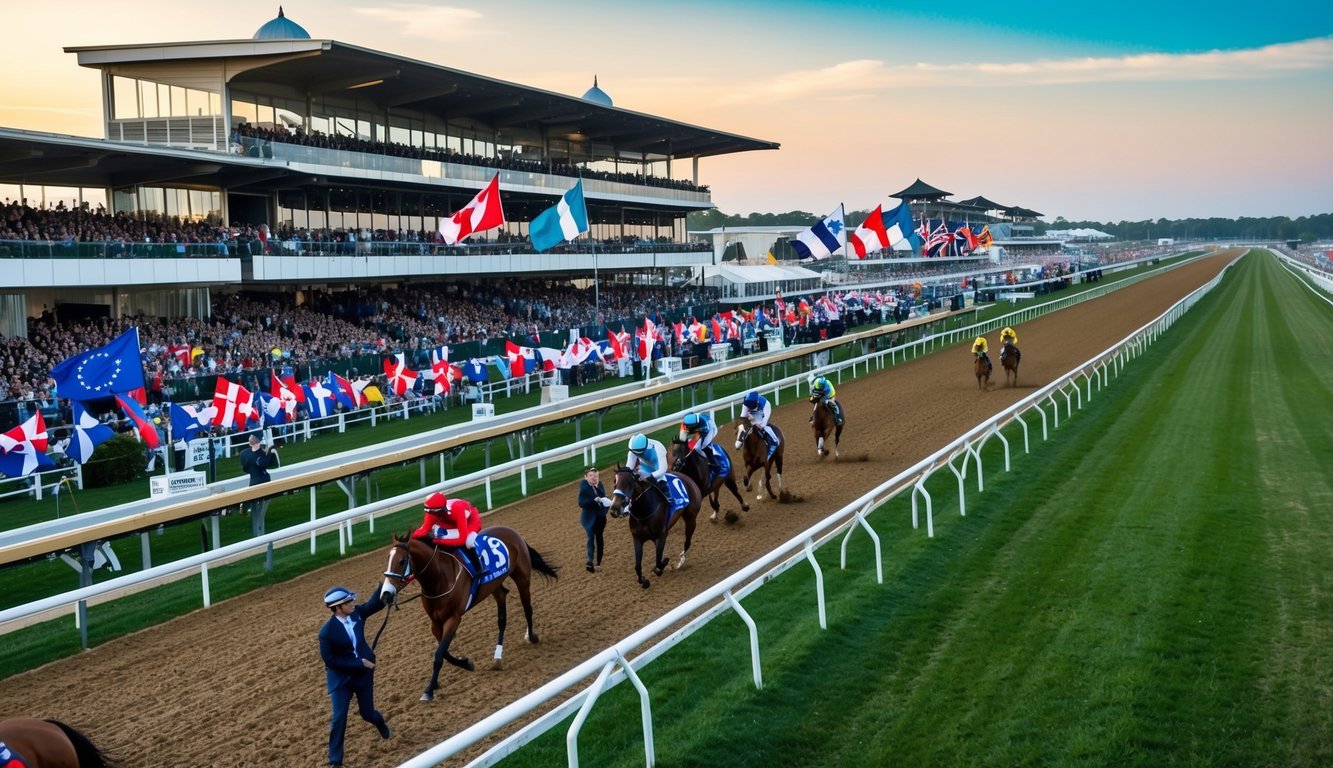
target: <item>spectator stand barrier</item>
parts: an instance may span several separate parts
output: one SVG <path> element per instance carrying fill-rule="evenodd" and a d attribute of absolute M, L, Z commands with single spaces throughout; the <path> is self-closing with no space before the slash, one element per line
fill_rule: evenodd
<path fill-rule="evenodd" d="M 49 493 L 54 493 L 57 499 L 56 515 L 60 517 L 59 504 L 59 487 L 68 480 L 74 483 L 79 490 L 83 490 L 83 480 L 82 465 L 76 463 L 71 466 L 59 467 L 19 477 L 0 476 L 0 499 L 24 495 L 30 496 L 40 501 Z"/>
<path fill-rule="evenodd" d="M 333 481 L 343 490 L 350 508 L 356 506 L 358 481 L 366 481 L 375 469 L 418 461 L 422 485 L 426 485 L 426 460 L 438 456 L 441 481 L 445 476 L 446 459 L 470 444 L 480 444 L 485 452 L 485 465 L 489 467 L 492 440 L 561 420 L 575 420 L 576 433 L 582 416 L 600 416 L 611 406 L 635 402 L 641 420 L 645 401 L 658 413 L 663 393 L 679 390 L 683 409 L 686 388 L 697 408 L 697 388 L 704 387 L 706 400 L 712 399 L 712 380 L 742 374 L 748 389 L 755 374 L 761 383 L 787 377 L 794 362 L 804 371 L 808 354 L 846 345 L 860 345 L 863 354 L 833 368 L 839 384 L 846 369 L 854 376 L 863 364 L 867 372 L 917 357 L 936 348 L 971 340 L 971 336 L 1104 295 L 1116 286 L 1128 284 L 1175 266 L 1171 265 L 1122 281 L 1026 308 L 1005 316 L 963 328 L 926 333 L 931 325 L 947 325 L 948 315 L 939 315 L 756 356 L 698 368 L 674 380 L 652 380 L 650 390 L 634 385 L 588 393 L 551 406 L 538 406 L 508 417 L 439 429 L 276 470 L 273 481 L 260 488 L 246 488 L 242 477 L 211 484 L 204 492 L 189 492 L 170 504 L 135 502 L 81 516 L 77 521 L 64 520 L 60 525 L 40 524 L 15 531 L 0 532 L 0 564 L 22 560 L 174 522 L 208 515 L 218 510 L 286 492 L 310 489 L 312 520 L 319 516 L 315 499 L 318 486 Z M 886 336 L 893 345 L 872 354 L 864 354 L 870 344 Z M 512 455 L 516 446 L 521 457 L 531 440 L 507 441 Z M 902 334 L 922 333 L 907 343 L 894 343 Z M 795 398 L 800 396 L 800 380 L 791 378 Z M 780 405 L 783 387 L 773 388 L 774 401 Z M 523 491 L 526 495 L 526 476 L 522 476 Z"/>
<path fill-rule="evenodd" d="M 578 737 L 591 709 L 605 690 L 628 679 L 639 693 L 646 766 L 655 765 L 651 697 L 638 672 L 710 621 L 733 611 L 744 624 L 749 636 L 752 675 L 756 689 L 764 688 L 758 627 L 740 601 L 785 571 L 806 561 L 813 568 L 817 611 L 821 628 L 827 629 L 826 600 L 822 572 L 813 551 L 841 536 L 839 568 L 848 568 L 848 543 L 860 528 L 872 542 L 877 583 L 884 583 L 880 539 L 866 518 L 902 493 L 911 493 L 912 527 L 919 528 L 918 498 L 924 501 L 928 537 L 933 537 L 933 509 L 924 483 L 946 466 L 958 480 L 960 518 L 966 516 L 965 482 L 974 471 L 977 493 L 985 491 L 981 450 L 993 437 L 1003 448 L 1004 471 L 1011 471 L 1011 446 L 1000 430 L 1015 422 L 1022 427 L 1025 453 L 1029 453 L 1028 419 L 1041 418 L 1043 440 L 1049 440 L 1048 418 L 1054 418 L 1056 429 L 1062 402 L 1069 416 L 1075 399 L 1081 411 L 1092 399 L 1094 382 L 1100 392 L 1120 372 L 1222 280 L 1226 270 L 1115 345 L 985 421 L 760 558 L 560 676 L 415 757 L 400 764 L 398 768 L 431 768 L 486 740 L 524 716 L 538 711 L 542 714 L 467 764 L 471 768 L 494 765 L 574 714 L 566 739 L 568 766 L 579 766 Z M 562 694 L 594 675 L 594 682 L 556 703 Z M 665 635 L 663 640 L 645 647 L 653 638 Z"/>
<path fill-rule="evenodd" d="M 1333 272 L 1327 271 L 1313 265 L 1295 259 L 1285 254 L 1278 253 L 1279 257 L 1286 269 L 1306 281 L 1315 283 L 1326 293 L 1333 293 Z M 1328 300 L 1326 295 L 1324 300 Z"/>

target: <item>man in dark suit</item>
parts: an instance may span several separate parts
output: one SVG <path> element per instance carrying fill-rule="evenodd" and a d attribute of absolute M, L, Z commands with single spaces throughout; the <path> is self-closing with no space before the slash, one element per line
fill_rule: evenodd
<path fill-rule="evenodd" d="M 239 458 L 242 469 L 250 478 L 249 486 L 254 486 L 272 481 L 268 469 L 278 465 L 277 453 L 272 450 L 271 446 L 263 445 L 258 435 L 252 433 L 248 439 L 248 447 L 241 451 Z M 259 499 L 252 503 L 251 510 L 257 518 L 261 518 L 268 505 L 268 499 Z"/>
<path fill-rule="evenodd" d="M 320 653 L 326 668 L 326 685 L 332 705 L 328 754 L 330 768 L 339 768 L 343 762 L 345 729 L 352 695 L 356 695 L 360 717 L 374 725 L 383 739 L 388 739 L 392 733 L 382 714 L 374 708 L 373 693 L 375 655 L 364 635 L 364 620 L 385 607 L 380 590 L 364 604 L 354 605 L 355 594 L 343 587 L 333 587 L 324 596 L 325 604 L 333 614 L 319 632 Z"/>

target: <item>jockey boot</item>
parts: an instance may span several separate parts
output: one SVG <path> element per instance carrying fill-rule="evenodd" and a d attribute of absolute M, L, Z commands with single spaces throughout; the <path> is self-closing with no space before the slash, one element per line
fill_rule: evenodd
<path fill-rule="evenodd" d="M 468 558 L 474 573 L 479 576 L 484 573 L 484 568 L 481 562 L 479 554 L 475 548 L 467 547 L 462 548 Z"/>
<path fill-rule="evenodd" d="M 768 447 L 766 459 L 772 459 L 778 447 L 778 442 L 775 436 L 770 435 L 769 430 L 765 429 L 761 432 Z"/>
<path fill-rule="evenodd" d="M 672 506 L 673 502 L 673 497 L 668 488 L 666 478 L 663 478 L 655 481 L 655 485 L 661 494 L 668 507 Z"/>
<path fill-rule="evenodd" d="M 830 406 L 836 426 L 843 426 L 844 419 L 841 407 L 836 401 L 830 401 Z"/>

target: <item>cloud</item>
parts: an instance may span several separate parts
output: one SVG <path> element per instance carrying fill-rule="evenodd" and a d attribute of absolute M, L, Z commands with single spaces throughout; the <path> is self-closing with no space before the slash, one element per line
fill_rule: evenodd
<path fill-rule="evenodd" d="M 451 42 L 493 34 L 493 30 L 489 29 L 482 24 L 485 18 L 483 13 L 472 8 L 406 3 L 397 3 L 378 6 L 354 8 L 354 13 L 376 20 L 403 36 Z"/>
<path fill-rule="evenodd" d="M 738 89 L 732 84 L 734 96 L 749 101 L 837 98 L 895 88 L 1035 86 L 1102 83 L 1226 80 L 1252 80 L 1304 71 L 1324 70 L 1333 67 L 1333 36 L 1239 50 L 1215 50 L 1199 53 L 1148 53 L 1111 57 L 1089 57 L 1002 63 L 993 62 L 938 64 L 923 62 L 896 66 L 877 59 L 852 60 L 815 70 L 792 71 Z"/>

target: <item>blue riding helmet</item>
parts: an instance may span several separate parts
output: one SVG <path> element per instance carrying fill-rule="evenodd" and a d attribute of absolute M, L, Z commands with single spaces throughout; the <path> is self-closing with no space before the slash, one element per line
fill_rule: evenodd
<path fill-rule="evenodd" d="M 757 410 L 760 406 L 760 395 L 756 392 L 752 391 L 746 395 L 742 405 L 751 410 Z"/>
<path fill-rule="evenodd" d="M 332 608 L 355 599 L 355 594 L 346 588 L 339 586 L 335 586 L 326 592 L 324 599 L 326 607 Z"/>
<path fill-rule="evenodd" d="M 643 433 L 633 435 L 629 442 L 629 450 L 636 454 L 642 454 L 648 447 L 648 439 Z"/>
<path fill-rule="evenodd" d="M 700 423 L 700 417 L 694 413 L 687 413 L 683 419 L 683 425 L 688 429 L 694 429 L 698 427 Z"/>

